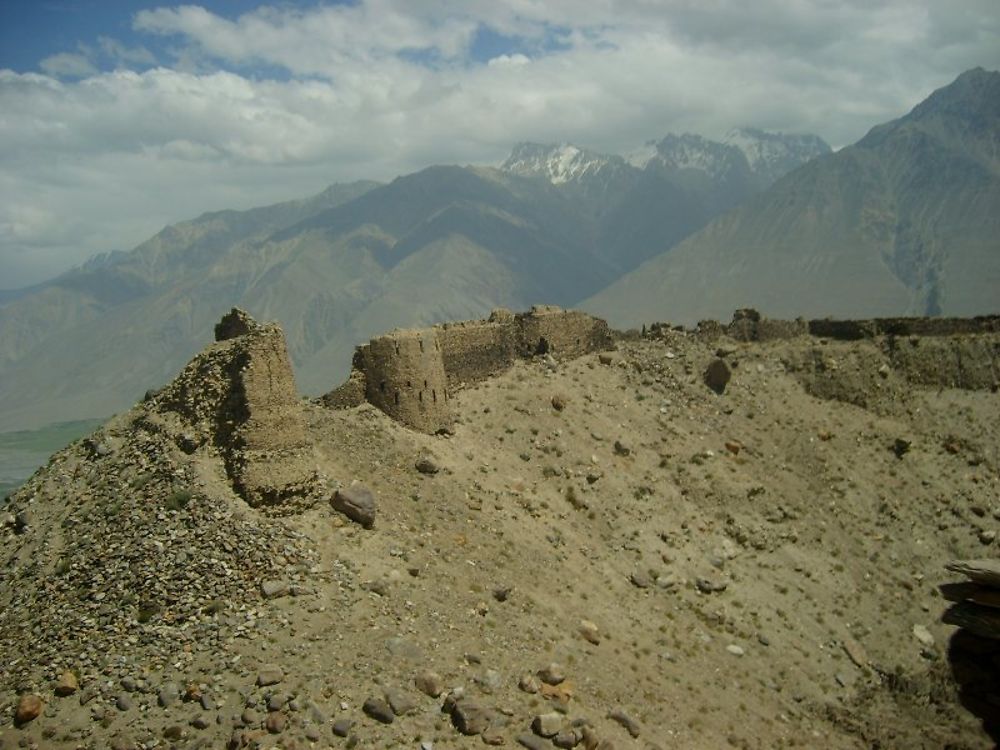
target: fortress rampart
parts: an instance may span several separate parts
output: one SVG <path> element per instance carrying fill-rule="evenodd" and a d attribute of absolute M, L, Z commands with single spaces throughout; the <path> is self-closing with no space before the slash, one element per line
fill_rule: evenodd
<path fill-rule="evenodd" d="M 1000 332 L 1000 316 L 993 315 L 965 318 L 900 317 L 850 321 L 824 319 L 808 321 L 808 332 L 814 336 L 842 340 L 855 340 L 880 336 L 943 336 Z"/>
<path fill-rule="evenodd" d="M 547 306 L 535 306 L 528 312 L 515 314 L 503 309 L 495 310 L 488 319 L 445 324 L 425 329 L 398 330 L 374 339 L 356 349 L 352 372 L 346 383 L 323 397 L 320 401 L 331 408 L 347 408 L 367 401 L 406 425 L 423 432 L 437 432 L 453 421 L 448 399 L 461 387 L 483 381 L 506 370 L 518 360 L 538 354 L 548 354 L 560 359 L 571 359 L 590 352 L 605 350 L 613 345 L 607 322 L 583 313 Z"/>
<path fill-rule="evenodd" d="M 361 370 L 364 374 L 364 394 L 367 401 L 395 419 L 421 431 L 434 432 L 446 426 L 450 421 L 446 377 L 439 342 L 433 329 L 399 331 L 373 339 L 359 350 Z"/>
<path fill-rule="evenodd" d="M 738 341 L 757 342 L 791 338 L 804 335 L 842 341 L 908 336 L 937 337 L 969 334 L 1000 333 L 1000 316 L 995 315 L 966 318 L 926 317 L 899 317 L 850 320 L 822 319 L 805 320 L 801 318 L 794 320 L 768 319 L 752 308 L 735 310 L 731 323 L 725 325 L 711 319 L 699 322 L 697 332 L 704 337 L 712 339 L 724 335 Z M 653 336 L 671 328 L 668 324 L 654 323 L 649 329 Z"/>

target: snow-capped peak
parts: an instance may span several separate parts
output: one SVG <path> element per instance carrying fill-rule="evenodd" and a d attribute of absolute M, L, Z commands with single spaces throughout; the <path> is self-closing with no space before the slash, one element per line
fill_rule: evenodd
<path fill-rule="evenodd" d="M 819 136 L 808 134 L 798 134 L 772 133 L 753 128 L 737 128 L 727 133 L 723 143 L 736 147 L 744 154 L 751 169 L 756 174 L 774 179 L 811 159 L 830 153 L 831 147 Z"/>
<path fill-rule="evenodd" d="M 515 146 L 507 160 L 501 166 L 502 170 L 522 176 L 542 176 L 553 184 L 558 185 L 577 180 L 587 175 L 592 175 L 605 166 L 614 158 L 582 149 L 571 144 L 549 145 L 530 143 L 520 143 Z"/>
<path fill-rule="evenodd" d="M 656 142 L 651 140 L 625 154 L 625 161 L 634 167 L 639 169 L 643 169 L 657 156 L 657 149 Z"/>
<path fill-rule="evenodd" d="M 738 128 L 730 131 L 722 141 L 715 141 L 696 134 L 668 135 L 658 141 L 650 141 L 622 156 L 602 154 L 567 143 L 558 144 L 518 143 L 500 169 L 521 176 L 540 177 L 555 185 L 585 182 L 593 186 L 592 179 L 600 175 L 603 180 L 638 170 L 652 168 L 673 171 L 696 171 L 704 173 L 714 180 L 750 180 L 764 187 L 811 159 L 830 152 L 830 148 L 819 136 L 772 133 L 752 128 Z"/>
<path fill-rule="evenodd" d="M 695 170 L 703 172 L 714 178 L 718 178 L 738 167 L 742 159 L 739 151 L 734 147 L 693 134 L 687 133 L 682 135 L 669 134 L 656 144 L 656 154 L 652 161 L 671 170 Z"/>

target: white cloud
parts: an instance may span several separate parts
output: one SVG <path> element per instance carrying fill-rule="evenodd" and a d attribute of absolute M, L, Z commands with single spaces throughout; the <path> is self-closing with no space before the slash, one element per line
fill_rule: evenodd
<path fill-rule="evenodd" d="M 444 58 L 452 59 L 466 52 L 478 23 L 469 17 L 422 14 L 411 5 L 382 0 L 370 0 L 357 5 L 322 6 L 305 11 L 264 6 L 233 21 L 222 18 L 194 5 L 142 11 L 135 18 L 135 29 L 162 35 L 179 36 L 187 40 L 192 51 L 233 64 L 268 63 L 283 66 L 293 73 L 337 76 L 341 65 L 356 63 L 375 63 L 409 50 L 433 50 Z"/>
<path fill-rule="evenodd" d="M 117 64 L 124 65 L 152 65 L 156 63 L 154 55 L 146 48 L 140 45 L 131 47 L 116 39 L 101 35 L 98 39 L 98 43 L 102 52 Z"/>
<path fill-rule="evenodd" d="M 99 71 L 94 64 L 85 55 L 77 53 L 59 53 L 43 59 L 40 63 L 40 69 L 50 75 L 60 77 L 71 77 L 80 78 L 95 74 Z"/>
<path fill-rule="evenodd" d="M 1000 67 L 1000 11 L 994 3 L 971 0 L 948 14 L 934 0 L 892 0 L 872 6 L 863 1 L 815 4 L 799 0 L 763 0 L 759 3 L 649 0 L 466 0 L 366 0 L 356 4 L 301 9 L 265 6 L 230 21 L 193 5 L 142 11 L 133 20 L 137 32 L 165 39 L 173 54 L 171 64 L 152 68 L 153 55 L 138 41 L 99 37 L 97 46 L 55 55 L 39 64 L 45 74 L 0 72 L 0 287 L 28 283 L 97 252 L 133 247 L 165 224 L 224 207 L 242 208 L 308 194 L 331 182 L 362 178 L 386 179 L 434 163 L 489 163 L 501 160 L 516 140 L 564 141 L 620 153 L 668 132 L 692 131 L 715 137 L 738 125 L 818 133 L 837 146 L 854 141 L 875 124 L 900 115 L 969 66 Z M 518 42 L 508 50 L 477 47 L 483 29 Z M 111 59 L 117 70 L 97 72 L 96 59 Z"/>
<path fill-rule="evenodd" d="M 503 54 L 492 58 L 488 60 L 489 67 L 497 67 L 501 66 L 510 67 L 519 67 L 530 64 L 530 58 L 520 53 L 516 53 L 511 55 Z"/>

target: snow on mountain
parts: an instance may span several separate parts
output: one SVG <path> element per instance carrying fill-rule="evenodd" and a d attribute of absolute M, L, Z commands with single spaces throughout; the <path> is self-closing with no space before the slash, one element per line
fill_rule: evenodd
<path fill-rule="evenodd" d="M 645 169 L 648 164 L 654 159 L 657 153 L 656 141 L 648 141 L 641 146 L 625 154 L 625 161 L 634 167 L 641 169 Z"/>
<path fill-rule="evenodd" d="M 517 144 L 508 159 L 499 167 L 504 171 L 523 176 L 543 176 L 553 184 L 558 185 L 592 176 L 610 165 L 616 165 L 623 161 L 620 157 L 601 154 L 569 144 L 549 145 L 525 142 Z"/>
<path fill-rule="evenodd" d="M 714 181 L 737 178 L 747 180 L 759 187 L 766 187 L 785 174 L 812 159 L 831 152 L 830 147 L 819 136 L 773 133 L 751 128 L 738 128 L 730 131 L 723 141 L 715 141 L 696 134 L 669 135 L 658 141 L 650 141 L 623 156 L 603 154 L 569 144 L 542 144 L 526 142 L 517 144 L 500 168 L 507 172 L 523 176 L 542 177 L 555 185 L 591 181 L 599 175 L 605 178 L 621 175 L 635 169 L 642 170 L 653 168 L 671 171 L 693 170 L 705 173 Z"/>
<path fill-rule="evenodd" d="M 831 152 L 830 146 L 820 137 L 812 134 L 796 134 L 772 133 L 753 128 L 740 128 L 731 130 L 725 137 L 724 143 L 739 149 L 745 157 L 752 171 L 767 182 L 771 182 L 805 162 Z"/>
<path fill-rule="evenodd" d="M 699 135 L 691 134 L 676 135 L 669 134 L 656 144 L 656 155 L 648 163 L 658 165 L 669 170 L 697 170 L 707 174 L 714 179 L 719 179 L 736 170 L 747 168 L 746 161 L 740 150 L 736 147 L 710 140 Z"/>

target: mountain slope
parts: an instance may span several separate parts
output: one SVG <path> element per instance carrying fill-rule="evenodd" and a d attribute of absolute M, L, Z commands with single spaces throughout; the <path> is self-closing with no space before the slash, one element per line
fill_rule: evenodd
<path fill-rule="evenodd" d="M 555 147 L 521 144 L 502 169 L 435 166 L 381 185 L 366 183 L 335 187 L 313 198 L 243 212 L 223 211 L 171 226 L 131 252 L 104 256 L 39 287 L 0 298 L 0 430 L 34 427 L 51 422 L 107 415 L 163 383 L 211 334 L 212 324 L 229 308 L 238 304 L 260 318 L 283 323 L 301 387 L 312 394 L 324 391 L 346 374 L 354 345 L 384 329 L 480 316 L 497 306 L 523 308 L 541 302 L 569 306 L 601 290 L 625 272 L 701 227 L 724 207 L 758 189 L 751 178 L 719 198 L 722 183 L 707 173 L 669 168 L 660 161 L 641 170 L 619 156 L 607 156 L 568 146 Z M 749 170 L 740 149 L 705 142 L 707 148 L 726 148 Z"/>
<path fill-rule="evenodd" d="M 524 307 L 544 300 L 566 305 L 601 288 L 616 277 L 612 269 L 589 252 L 592 232 L 571 203 L 550 186 L 490 170 L 434 167 L 337 201 L 313 202 L 313 210 L 283 211 L 276 222 L 273 209 L 210 216 L 165 230 L 134 252 L 77 272 L 0 310 L 0 339 L 24 331 L 31 343 L 12 350 L 0 373 L 0 409 L 6 429 L 109 413 L 152 387 L 160 386 L 209 334 L 220 314 L 233 305 L 244 306 L 259 318 L 283 320 L 302 386 L 315 393 L 327 389 L 346 374 L 354 345 L 385 328 L 480 315 L 497 306 Z M 36 311 L 58 317 L 40 339 L 29 316 Z M 108 290 L 126 291 L 111 299 Z"/>
<path fill-rule="evenodd" d="M 979 69 L 962 74 L 952 85 L 938 91 L 904 117 L 873 129 L 863 140 L 835 154 L 812 161 L 670 250 L 642 265 L 581 306 L 622 326 L 662 319 L 689 324 L 701 318 L 726 316 L 735 307 L 752 306 L 773 317 L 915 314 L 970 315 L 996 311 L 1000 289 L 1000 74 Z"/>
<path fill-rule="evenodd" d="M 751 129 L 733 130 L 725 144 L 696 135 L 669 135 L 627 158 L 599 153 L 568 144 L 550 145 L 519 143 L 499 169 L 506 172 L 551 183 L 597 221 L 596 251 L 620 273 L 625 273 L 704 226 L 711 219 L 769 186 L 775 179 L 831 149 L 819 137 L 777 134 Z"/>

